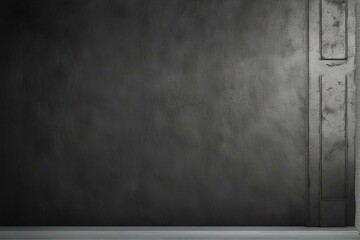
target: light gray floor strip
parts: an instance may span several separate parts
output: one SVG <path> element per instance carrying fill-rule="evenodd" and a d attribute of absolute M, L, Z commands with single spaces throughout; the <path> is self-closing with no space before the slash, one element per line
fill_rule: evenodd
<path fill-rule="evenodd" d="M 322 239 L 347 239 L 360 239 L 358 233 L 354 227 L 338 228 L 318 228 L 296 227 L 0 227 L 0 239 L 253 239 L 283 239 L 305 239 L 309 240 Z"/>

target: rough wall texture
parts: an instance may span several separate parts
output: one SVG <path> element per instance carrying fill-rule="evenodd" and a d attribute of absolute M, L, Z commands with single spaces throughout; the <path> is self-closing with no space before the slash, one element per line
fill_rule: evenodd
<path fill-rule="evenodd" d="M 0 225 L 304 225 L 306 196 L 305 175 L 306 50 L 305 1 L 293 0 L 282 1 L 262 0 L 154 1 L 150 0 L 106 1 L 53 1 L 43 0 L 23 1 L 0 1 L 1 56 L 1 134 Z"/>
<path fill-rule="evenodd" d="M 355 145 L 356 167 L 355 192 L 356 202 L 358 206 L 360 203 L 360 64 L 359 66 L 360 60 L 360 23 L 360 4 L 357 0 L 356 9 L 356 68 L 356 80 L 355 78 L 356 84 L 356 120 L 357 118 L 356 124 Z M 355 225 L 360 232 L 360 208 L 356 206 L 356 216 Z"/>

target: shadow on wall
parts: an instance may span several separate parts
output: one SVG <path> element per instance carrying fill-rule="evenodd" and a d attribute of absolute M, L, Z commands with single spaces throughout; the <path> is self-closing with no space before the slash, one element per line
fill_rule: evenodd
<path fill-rule="evenodd" d="M 0 225 L 305 225 L 305 117 L 305 2 L 295 0 L 281 1 L 252 0 L 206 1 L 153 1 L 143 0 L 113 1 L 47 1 L 43 0 L 25 1 L 0 1 L 1 55 L 2 100 L 1 135 Z"/>

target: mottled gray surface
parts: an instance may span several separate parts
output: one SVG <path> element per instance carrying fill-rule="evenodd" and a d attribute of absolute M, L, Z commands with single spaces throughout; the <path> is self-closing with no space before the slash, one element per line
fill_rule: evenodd
<path fill-rule="evenodd" d="M 187 1 L 183 0 L 71 1 L 0 1 L 1 61 L 1 100 L 0 225 L 305 225 L 306 189 L 305 184 L 306 40 L 305 21 L 305 1 L 239 0 Z"/>
<path fill-rule="evenodd" d="M 356 76 L 355 80 L 356 86 L 356 120 L 355 143 L 355 150 L 356 160 L 355 169 L 356 173 L 355 178 L 355 188 L 356 206 L 355 225 L 358 231 L 360 231 L 360 206 L 360 191 L 360 84 L 360 28 L 360 4 L 358 0 L 356 3 L 356 60 L 355 58 L 356 64 L 356 72 L 355 76 Z"/>
<path fill-rule="evenodd" d="M 339 226 L 354 225 L 354 205 L 355 201 L 354 190 L 354 165 L 355 101 L 355 84 L 354 80 L 355 68 L 354 62 L 355 58 L 355 4 L 356 0 L 347 0 L 343 6 L 343 1 L 335 0 L 310 0 L 309 5 L 309 184 L 310 193 L 309 204 L 309 226 Z M 324 46 L 330 47 L 327 52 L 335 55 L 327 54 L 326 59 L 320 57 Z M 345 33 L 337 25 L 346 25 Z M 342 38 L 346 39 L 345 47 L 341 40 Z M 348 57 L 345 59 L 339 59 L 341 55 Z M 326 10 L 320 5 L 327 4 Z M 342 23 L 337 20 L 346 21 Z"/>

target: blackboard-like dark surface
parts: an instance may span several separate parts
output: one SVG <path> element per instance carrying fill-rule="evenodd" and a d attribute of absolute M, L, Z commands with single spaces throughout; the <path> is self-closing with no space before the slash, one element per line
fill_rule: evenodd
<path fill-rule="evenodd" d="M 239 0 L 187 1 L 183 0 L 71 1 L 23 1 L 0 1 L 0 57 L 1 100 L 0 225 L 304 225 L 306 196 L 305 179 L 305 130 L 306 66 L 305 1 Z"/>

